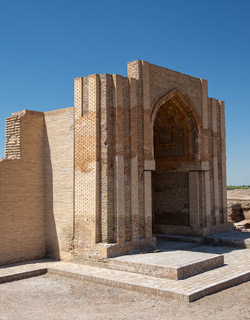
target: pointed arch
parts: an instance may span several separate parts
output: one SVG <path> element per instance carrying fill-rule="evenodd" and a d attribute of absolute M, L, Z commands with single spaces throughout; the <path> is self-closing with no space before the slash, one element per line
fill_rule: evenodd
<path fill-rule="evenodd" d="M 191 128 L 192 126 L 196 136 L 195 142 L 196 146 L 195 152 L 198 159 L 200 159 L 200 142 L 198 138 L 201 131 L 201 122 L 199 114 L 193 106 L 191 102 L 180 90 L 176 88 L 161 98 L 157 102 L 152 110 L 150 117 L 150 121 L 152 136 L 152 153 L 155 159 L 154 140 L 154 126 L 156 117 L 159 111 L 162 107 L 167 105 L 171 105 L 182 114 L 186 122 L 186 128 Z"/>
<path fill-rule="evenodd" d="M 168 93 L 158 100 L 158 101 L 155 105 L 151 113 L 151 115 L 150 119 L 152 128 L 154 123 L 156 115 L 159 109 L 166 103 L 171 100 L 175 101 L 176 102 L 184 108 L 190 111 L 190 114 L 195 121 L 197 126 L 197 130 L 200 131 L 201 126 L 201 122 L 199 114 L 193 106 L 191 102 L 180 90 L 176 88 Z"/>
<path fill-rule="evenodd" d="M 175 89 L 160 99 L 156 104 L 152 111 L 150 120 L 153 134 L 152 141 L 153 145 L 152 148 L 156 166 L 156 169 L 153 174 L 153 224 L 154 232 L 159 233 L 166 229 L 169 226 L 173 225 L 188 228 L 190 227 L 190 209 L 189 196 L 190 192 L 189 185 L 189 172 L 198 168 L 200 160 L 199 151 L 199 134 L 201 127 L 200 117 L 189 100 L 179 89 Z"/>

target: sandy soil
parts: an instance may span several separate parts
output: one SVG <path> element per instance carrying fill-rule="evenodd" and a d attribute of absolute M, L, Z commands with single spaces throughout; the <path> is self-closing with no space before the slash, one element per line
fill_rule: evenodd
<path fill-rule="evenodd" d="M 237 189 L 233 190 L 227 190 L 227 199 L 230 200 L 250 200 L 250 189 Z"/>
<path fill-rule="evenodd" d="M 0 285 L 0 320 L 34 320 L 38 319 L 55 320 L 87 320 L 132 319 L 144 320 L 165 319 L 171 320 L 173 319 L 198 320 L 202 319 L 211 320 L 243 320 L 250 319 L 250 282 L 231 288 L 189 304 L 182 302 L 158 298 L 144 294 L 122 289 L 114 288 L 98 284 L 49 275 L 47 275 Z"/>

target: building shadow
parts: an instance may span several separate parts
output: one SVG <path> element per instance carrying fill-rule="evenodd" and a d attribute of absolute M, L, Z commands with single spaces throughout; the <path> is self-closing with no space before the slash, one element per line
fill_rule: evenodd
<path fill-rule="evenodd" d="M 45 251 L 46 257 L 52 259 L 56 260 L 60 260 L 60 254 L 58 237 L 54 212 L 54 208 L 53 185 L 53 173 L 51 157 L 51 153 L 46 124 L 45 122 L 44 127 L 44 174 L 45 178 L 44 185 L 44 197 L 45 219 Z"/>

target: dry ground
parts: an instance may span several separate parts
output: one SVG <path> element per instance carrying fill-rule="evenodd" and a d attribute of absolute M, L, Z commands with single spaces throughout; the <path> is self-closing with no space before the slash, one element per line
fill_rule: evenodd
<path fill-rule="evenodd" d="M 152 296 L 123 289 L 109 287 L 104 285 L 70 279 L 47 274 L 43 276 L 13 282 L 0 285 L 0 320 L 34 320 L 38 319 L 55 320 L 84 320 L 101 319 L 105 320 L 136 319 L 146 320 L 163 319 L 183 319 L 187 320 L 192 319 L 198 320 L 202 319 L 211 320 L 243 320 L 250 319 L 250 282 L 231 288 L 189 304 L 183 302 L 171 300 L 166 300 Z"/>
<path fill-rule="evenodd" d="M 250 188 L 246 189 L 239 189 L 231 190 L 227 190 L 227 196 L 228 200 L 235 200 L 244 201 L 250 200 Z"/>

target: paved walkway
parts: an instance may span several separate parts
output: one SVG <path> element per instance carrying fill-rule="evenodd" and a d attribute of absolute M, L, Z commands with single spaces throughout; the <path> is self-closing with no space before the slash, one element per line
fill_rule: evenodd
<path fill-rule="evenodd" d="M 209 253 L 216 254 L 224 254 L 225 264 L 223 267 L 217 268 L 183 280 L 174 280 L 158 278 L 139 274 L 131 273 L 86 265 L 61 262 L 57 262 L 49 260 L 43 259 L 20 264 L 0 267 L 0 282 L 5 282 L 17 279 L 26 278 L 32 276 L 32 272 L 34 271 L 47 269 L 49 273 L 61 276 L 65 276 L 84 280 L 93 281 L 119 287 L 140 291 L 147 292 L 171 298 L 189 301 L 194 301 L 204 296 L 224 289 L 243 282 L 250 280 L 250 250 L 246 249 L 236 249 L 225 247 L 199 246 L 192 249 L 187 249 L 188 251 Z"/>

